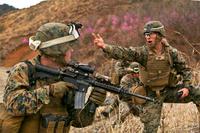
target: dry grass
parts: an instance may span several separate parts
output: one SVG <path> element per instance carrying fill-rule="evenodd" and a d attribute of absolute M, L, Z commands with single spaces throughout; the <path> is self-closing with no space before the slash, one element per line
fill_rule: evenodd
<path fill-rule="evenodd" d="M 34 33 L 39 26 L 44 23 L 53 21 L 60 22 L 79 21 L 83 23 L 84 27 L 81 32 L 82 37 L 81 40 L 82 42 L 79 54 L 77 57 L 81 62 L 88 62 L 95 65 L 98 69 L 98 71 L 108 75 L 110 66 L 110 60 L 104 58 L 102 52 L 93 47 L 91 43 L 91 33 L 96 32 L 100 33 L 108 43 L 115 43 L 122 44 L 122 46 L 137 46 L 143 41 L 142 29 L 145 22 L 151 20 L 160 20 L 167 27 L 167 37 L 170 43 L 191 56 L 190 58 L 196 61 L 194 72 L 195 77 L 193 81 L 194 84 L 199 85 L 200 75 L 199 55 L 191 55 L 192 51 L 191 47 L 189 47 L 183 38 L 174 34 L 174 30 L 180 32 L 192 43 L 199 43 L 200 25 L 199 27 L 200 14 L 199 10 L 200 2 L 196 3 L 189 0 L 162 0 L 164 1 L 156 0 L 144 0 L 140 1 L 136 0 L 109 0 L 111 1 L 103 0 L 100 2 L 96 0 L 87 0 L 82 1 L 74 0 L 64 0 L 60 1 L 56 0 L 51 0 L 30 8 L 17 11 L 0 18 L 3 27 L 3 31 L 0 35 L 0 61 L 2 61 L 9 52 L 12 51 L 22 44 L 21 39 L 25 37 L 27 38 Z M 162 113 L 161 126 L 158 133 L 196 133 L 200 132 L 199 127 L 199 120 L 196 107 L 191 103 L 189 104 L 165 104 Z M 78 129 L 72 128 L 70 132 L 75 133 L 85 132 L 94 133 L 134 133 L 141 132 L 143 127 L 138 118 L 131 115 L 128 115 L 126 120 L 123 123 L 112 125 L 117 118 L 117 114 L 121 115 L 117 110 L 111 118 L 107 119 L 102 118 L 99 114 L 101 109 L 98 109 L 96 120 L 93 125 L 82 129 Z M 3 86 L 2 78 L 1 67 L 0 70 L 0 86 Z M 14 60 L 8 63 L 13 64 L 19 61 L 14 58 L 10 58 Z M 123 105 L 120 109 L 124 110 Z M 25 50 L 24 48 L 22 53 L 23 55 Z M 15 55 L 19 56 L 19 54 L 15 54 L 11 57 Z"/>
<path fill-rule="evenodd" d="M 164 104 L 160 123 L 161 125 L 159 129 L 158 133 L 199 133 L 200 129 L 198 112 L 194 104 L 190 103 L 186 104 Z M 97 110 L 96 121 L 96 122 L 92 125 L 83 129 L 71 128 L 71 132 L 74 133 L 86 132 L 91 133 L 141 133 L 143 128 L 143 124 L 140 122 L 139 118 L 134 116 L 131 114 L 129 114 L 123 123 L 120 123 L 117 117 L 117 115 L 118 115 L 122 114 L 117 112 L 119 111 L 114 112 L 114 113 L 110 118 L 106 119 L 100 115 L 100 110 L 102 110 L 101 108 Z M 120 112 L 124 109 L 124 103 L 121 104 L 123 107 L 119 108 Z"/>
<path fill-rule="evenodd" d="M 197 109 L 195 104 L 192 103 L 182 104 L 164 103 L 160 122 L 160 126 L 158 132 L 159 133 L 199 133 L 200 131 L 200 115 Z M 96 113 L 96 118 L 94 123 L 90 126 L 83 129 L 74 128 L 72 127 L 70 131 L 72 133 L 81 133 L 85 132 L 90 133 L 141 133 L 143 129 L 143 124 L 141 123 L 139 118 L 130 114 L 128 115 L 123 123 L 120 122 L 120 116 L 125 112 L 127 112 L 128 108 L 126 104 L 122 101 L 119 106 L 119 108 L 112 112 L 111 117 L 106 119 L 106 118 L 101 115 L 101 111 L 105 109 L 107 107 L 99 107 Z M 193 83 L 199 86 L 200 74 L 199 67 L 197 66 L 194 70 L 194 76 Z"/>
<path fill-rule="evenodd" d="M 200 131 L 200 126 L 198 112 L 196 107 L 193 103 L 190 103 L 186 104 L 164 104 L 160 123 L 161 125 L 159 129 L 158 133 L 199 133 Z M 131 114 L 129 114 L 123 123 L 120 123 L 119 118 L 118 116 L 122 116 L 120 115 L 128 110 L 128 109 L 125 103 L 121 102 L 118 110 L 113 111 L 110 118 L 106 118 L 100 115 L 100 112 L 107 107 L 102 107 L 98 108 L 96 115 L 95 121 L 92 125 L 85 128 L 77 129 L 79 128 L 74 128 L 72 127 L 70 131 L 72 133 L 141 133 L 143 128 L 143 124 L 140 122 L 139 118 L 134 116 Z M 2 100 L 3 86 L 5 85 L 5 81 L 7 76 L 6 73 L 7 68 L 0 67 L 0 83 L 1 81 L 0 88 L 0 103 Z M 194 79 L 195 82 L 199 81 L 200 77 L 200 75 L 199 71 L 194 72 L 196 76 Z"/>

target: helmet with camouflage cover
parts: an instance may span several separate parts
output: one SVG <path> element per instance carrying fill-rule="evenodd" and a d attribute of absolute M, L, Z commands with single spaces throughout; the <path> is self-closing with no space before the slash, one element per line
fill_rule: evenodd
<path fill-rule="evenodd" d="M 43 25 L 37 30 L 37 31 L 35 36 L 30 37 L 29 41 L 29 45 L 31 49 L 35 50 L 39 50 L 41 54 L 46 55 L 52 57 L 59 57 L 65 54 L 66 51 L 72 46 L 76 44 L 78 44 L 77 40 L 79 36 L 78 28 L 81 28 L 82 25 L 81 24 L 71 23 L 67 25 L 62 23 L 47 23 Z"/>
<path fill-rule="evenodd" d="M 139 73 L 139 63 L 135 62 L 134 62 L 130 63 L 130 64 L 128 68 L 128 70 L 130 70 L 135 73 Z"/>
<path fill-rule="evenodd" d="M 151 21 L 147 22 L 144 26 L 144 34 L 146 33 L 157 32 L 155 33 L 160 33 L 160 35 L 165 37 L 166 33 L 165 32 L 164 25 L 159 21 Z"/>

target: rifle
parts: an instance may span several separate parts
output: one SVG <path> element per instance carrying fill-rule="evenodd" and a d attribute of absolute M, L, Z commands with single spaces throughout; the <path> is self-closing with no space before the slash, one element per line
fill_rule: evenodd
<path fill-rule="evenodd" d="M 113 84 L 108 80 L 103 78 L 99 78 L 92 75 L 94 73 L 95 69 L 92 67 L 86 64 L 82 64 L 72 61 L 74 62 L 71 62 L 65 67 L 61 69 L 58 69 L 50 68 L 46 66 L 40 64 L 36 64 L 35 67 L 35 73 L 36 71 L 35 77 L 36 79 L 57 78 L 61 81 L 62 81 L 74 84 L 77 88 L 75 88 L 75 104 L 74 102 L 75 109 L 82 109 L 84 106 L 85 101 L 85 97 L 87 90 L 89 86 L 98 87 L 107 91 L 118 94 L 124 95 L 133 96 L 147 100 L 154 102 L 154 98 L 153 100 L 152 98 L 129 92 L 128 89 L 123 88 L 119 86 Z"/>

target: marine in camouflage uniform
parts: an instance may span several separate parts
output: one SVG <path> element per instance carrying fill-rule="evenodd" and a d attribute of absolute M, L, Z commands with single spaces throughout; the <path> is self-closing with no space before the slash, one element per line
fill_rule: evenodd
<path fill-rule="evenodd" d="M 124 88 L 128 88 L 130 91 L 133 86 L 138 86 L 140 85 L 139 74 L 139 64 L 136 62 L 132 62 L 126 70 L 127 72 L 127 74 L 123 76 L 120 82 L 120 86 Z M 127 103 L 130 110 L 129 113 L 132 113 L 134 116 L 139 116 L 139 112 L 140 108 L 138 105 L 132 104 L 132 102 L 131 97 L 129 97 L 121 96 L 120 99 L 121 99 Z M 123 117 L 121 118 L 122 120 L 125 119 L 125 117 L 129 114 L 127 113 L 125 113 L 124 116 L 124 118 Z"/>
<path fill-rule="evenodd" d="M 192 102 L 198 105 L 200 101 L 200 89 L 196 88 L 191 85 L 192 74 L 190 69 L 185 60 L 182 53 L 168 44 L 167 40 L 165 38 L 165 30 L 163 25 L 158 21 L 150 21 L 145 24 L 144 29 L 144 34 L 146 41 L 146 45 L 139 47 L 134 47 L 126 48 L 118 46 L 111 45 L 105 44 L 103 40 L 100 35 L 93 34 L 94 38 L 94 44 L 103 49 L 103 51 L 113 58 L 132 62 L 134 61 L 140 63 L 140 80 L 143 85 L 139 87 L 132 88 L 134 92 L 139 92 L 144 95 L 155 98 L 157 102 L 141 101 L 135 98 L 131 98 L 134 105 L 140 103 L 142 107 L 142 110 L 139 115 L 141 120 L 144 124 L 144 133 L 156 133 L 159 126 L 162 106 L 164 102 L 177 103 L 183 103 Z M 178 76 L 182 78 L 177 83 Z"/>
<path fill-rule="evenodd" d="M 130 63 L 129 67 L 125 69 L 127 74 L 124 75 L 120 81 L 120 86 L 124 87 L 125 88 L 131 88 L 133 84 L 134 85 L 139 85 L 139 64 L 137 62 L 134 62 Z"/>
<path fill-rule="evenodd" d="M 14 133 L 12 132 L 21 133 L 26 132 L 36 133 L 43 132 L 49 133 L 53 132 L 60 133 L 64 133 L 69 132 L 70 125 L 77 127 L 84 127 L 92 124 L 94 118 L 95 112 L 90 112 L 90 108 L 93 103 L 100 105 L 104 102 L 106 95 L 106 91 L 99 89 L 94 89 L 91 93 L 88 100 L 83 109 L 74 109 L 74 88 L 77 88 L 74 85 L 66 82 L 60 81 L 57 78 L 53 79 L 39 79 L 33 80 L 34 73 L 33 69 L 31 69 L 30 61 L 34 67 L 35 64 L 41 64 L 49 67 L 61 69 L 65 64 L 71 60 L 74 45 L 78 44 L 78 40 L 79 36 L 78 28 L 82 28 L 80 24 L 71 23 L 67 25 L 60 23 L 48 23 L 41 26 L 37 31 L 36 36 L 30 37 L 29 44 L 32 50 L 39 50 L 40 54 L 39 56 L 28 62 L 21 62 L 17 64 L 10 70 L 5 90 L 4 99 L 4 107 L 6 111 L 3 116 L 7 116 L 0 122 L 0 132 L 7 133 Z M 30 75 L 31 72 L 33 75 Z"/>
<path fill-rule="evenodd" d="M 121 78 L 128 73 L 127 72 L 125 69 L 131 64 L 129 62 L 125 61 L 117 61 L 115 64 L 113 61 L 114 66 L 113 64 L 113 69 L 111 73 L 111 82 L 116 85 L 120 85 Z M 114 94 L 111 94 L 111 96 L 107 97 L 105 101 L 105 104 L 110 106 L 106 107 L 106 109 L 101 112 L 103 116 L 108 117 L 109 117 L 109 115 L 113 110 L 119 106 L 119 99 L 118 95 Z"/>
<path fill-rule="evenodd" d="M 113 82 L 121 86 L 122 87 L 131 89 L 132 85 L 139 85 L 139 64 L 137 62 L 127 63 L 129 62 L 119 61 L 115 63 L 115 73 L 117 74 L 113 76 L 119 76 L 114 78 L 115 79 L 119 79 L 120 83 L 117 83 L 118 80 L 114 81 L 116 82 Z M 123 114 L 121 114 L 119 119 L 120 119 L 122 123 L 128 115 L 130 113 L 135 114 L 133 115 L 138 116 L 139 111 L 138 113 L 139 108 L 136 106 L 130 103 L 131 101 L 130 97 L 126 98 L 122 97 L 120 97 L 120 99 L 128 103 L 129 111 L 127 112 L 123 112 Z M 117 95 L 113 95 L 109 100 L 110 100 L 109 106 L 103 111 L 102 110 L 102 114 L 106 117 L 108 117 L 111 112 L 120 105 L 119 104 L 120 101 Z"/>
<path fill-rule="evenodd" d="M 117 61 L 114 66 L 114 71 L 111 77 L 112 83 L 115 84 L 119 85 L 122 77 L 127 74 L 126 68 L 129 67 L 130 63 L 131 62 L 123 61 Z"/>

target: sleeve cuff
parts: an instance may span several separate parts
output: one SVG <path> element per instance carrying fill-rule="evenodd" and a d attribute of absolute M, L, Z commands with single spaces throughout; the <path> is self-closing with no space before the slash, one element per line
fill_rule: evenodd
<path fill-rule="evenodd" d="M 34 90 L 36 91 L 37 99 L 39 100 L 44 104 L 49 104 L 50 100 L 49 95 L 49 86 L 45 86 L 42 88 Z"/>
<path fill-rule="evenodd" d="M 109 44 L 105 44 L 105 48 L 102 48 L 104 52 L 110 51 L 111 47 Z"/>

